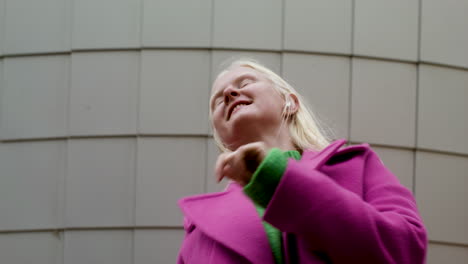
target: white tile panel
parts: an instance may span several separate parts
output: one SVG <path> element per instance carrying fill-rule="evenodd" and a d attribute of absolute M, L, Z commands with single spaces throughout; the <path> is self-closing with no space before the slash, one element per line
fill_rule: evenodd
<path fill-rule="evenodd" d="M 425 65 L 420 65 L 419 70 L 418 131 L 418 147 L 468 154 L 468 142 L 467 138 L 468 132 L 468 71 Z"/>
<path fill-rule="evenodd" d="M 399 179 L 401 183 L 410 190 L 413 190 L 414 159 L 414 155 L 413 151 L 409 150 L 392 148 L 381 147 L 377 147 L 373 146 L 372 149 L 376 151 L 382 161 L 389 170 Z"/>
<path fill-rule="evenodd" d="M 135 134 L 137 125 L 137 111 L 139 76 L 139 65 L 140 61 L 138 52 L 128 51 L 130 52 L 106 52 L 74 53 L 71 58 L 70 119 L 70 135 L 105 134 Z"/>
<path fill-rule="evenodd" d="M 2 106 L 3 102 L 2 101 L 3 96 L 3 92 L 5 85 L 5 83 L 3 79 L 3 68 L 4 70 L 3 63 L 3 59 L 0 58 L 0 139 L 2 139 L 3 138 L 2 133 L 3 131 L 2 126 L 3 120 L 2 122 L 3 111 L 4 111 Z"/>
<path fill-rule="evenodd" d="M 183 220 L 181 211 L 176 202 L 184 196 L 201 193 L 204 191 L 204 187 L 206 167 L 206 138 L 189 138 L 177 137 L 169 138 L 165 137 L 159 138 L 150 138 L 144 137 L 138 139 L 136 199 L 136 226 L 182 226 Z"/>
<path fill-rule="evenodd" d="M 71 0 L 4 0 L 5 2 L 4 54 L 11 54 L 45 52 L 67 51 L 70 50 L 70 26 Z"/>
<path fill-rule="evenodd" d="M 121 48 L 138 47 L 140 43 L 140 37 L 141 5 L 140 1 L 128 0 L 73 0 L 73 8 L 72 49 L 78 49 L 101 48 Z"/>
<path fill-rule="evenodd" d="M 331 56 L 312 55 L 289 53 L 284 53 L 282 69 L 283 76 L 307 101 L 311 106 L 313 112 L 333 133 L 331 133 L 333 138 L 348 138 L 349 114 L 350 68 L 350 58 Z"/>
<path fill-rule="evenodd" d="M 284 11 L 284 49 L 319 52 L 340 53 L 348 54 L 351 53 L 352 2 L 353 1 L 307 0 L 295 1 L 286 0 Z"/>
<path fill-rule="evenodd" d="M 131 230 L 93 230 L 89 231 L 65 231 L 64 252 L 64 263 L 69 264 L 98 263 L 123 264 L 132 263 L 132 255 L 133 233 Z"/>
<path fill-rule="evenodd" d="M 240 0 L 236 1 L 224 0 L 217 0 L 214 6 L 213 46 L 227 48 L 270 49 L 277 50 L 281 49 L 282 35 L 282 0 L 262 0 L 258 1 Z"/>
<path fill-rule="evenodd" d="M 186 50 L 160 50 L 158 51 L 142 51 L 142 58 L 141 82 L 140 105 L 140 133 L 149 134 L 208 134 L 208 110 L 209 72 L 210 53 L 208 51 Z"/>
<path fill-rule="evenodd" d="M 433 62 L 463 67 L 468 68 L 468 35 L 467 31 L 468 25 L 468 1 L 463 1 L 451 0 L 447 1 L 431 0 L 422 0 L 421 19 L 421 61 Z"/>
<path fill-rule="evenodd" d="M 35 56 L 29 57 L 4 58 L 4 85 L 1 99 L 1 110 L 2 116 L 1 133 L 2 139 L 12 139 L 38 137 L 54 137 L 66 135 L 67 125 L 67 107 L 69 64 L 69 56 Z"/>
<path fill-rule="evenodd" d="M 66 227 L 128 226 L 133 225 L 134 193 L 136 142 L 134 138 L 110 138 L 106 139 L 69 139 L 68 154 L 68 170 L 66 182 Z"/>
<path fill-rule="evenodd" d="M 355 1 L 354 32 L 354 49 L 353 53 L 361 55 L 381 57 L 417 61 L 419 3 L 419 0 L 400 0 L 386 1 L 382 0 L 378 1 L 374 0 L 361 0 Z"/>
<path fill-rule="evenodd" d="M 31 263 L 40 264 L 62 264 L 63 240 L 63 235 L 58 233 L 35 232 L 33 233 L 4 233 L 0 234 L 0 254 L 2 263 L 15 264 Z"/>
<path fill-rule="evenodd" d="M 66 153 L 65 142 L 61 141 L 40 141 L 38 142 L 16 142 L 0 144 L 0 166 L 2 175 L 0 182 L 0 230 L 40 229 L 41 228 L 56 228 L 60 225 L 58 220 L 63 213 L 58 209 L 59 189 L 64 187 L 58 184 L 63 181 L 65 171 Z"/>
<path fill-rule="evenodd" d="M 465 209 L 468 202 L 468 193 L 466 189 L 468 185 L 468 158 L 461 156 L 439 154 L 419 151 L 416 154 L 416 172 L 415 191 L 420 211 L 428 231 L 429 239 L 437 241 L 463 244 L 468 245 L 468 229 L 466 223 L 468 223 L 468 210 Z"/>
<path fill-rule="evenodd" d="M 443 263 L 458 264 L 464 264 L 468 263 L 468 246 L 463 246 L 449 245 L 434 243 L 429 243 L 427 258 L 427 264 L 439 264 Z"/>
<path fill-rule="evenodd" d="M 417 70 L 415 65 L 411 64 L 362 59 L 353 59 L 352 63 L 351 122 L 351 129 L 350 134 L 352 141 L 376 143 L 400 146 L 413 147 L 415 144 L 416 84 Z"/>
<path fill-rule="evenodd" d="M 4 21 L 5 0 L 0 0 L 0 37 L 0 55 L 4 54 L 3 53 L 4 41 L 4 31 L 5 19 Z"/>
<path fill-rule="evenodd" d="M 60 153 L 60 165 L 64 168 L 60 167 L 61 173 L 56 181 L 57 191 L 57 207 L 56 228 L 65 228 L 65 224 L 66 206 L 65 208 L 66 200 L 66 183 L 68 160 L 68 156 L 69 140 L 65 140 L 61 143 L 63 146 L 63 152 Z"/>
<path fill-rule="evenodd" d="M 143 264 L 166 263 L 176 263 L 177 258 L 185 233 L 183 229 L 160 229 L 156 230 L 135 230 L 134 237 L 135 244 L 134 248 L 134 264 Z"/>
<path fill-rule="evenodd" d="M 175 47 L 209 47 L 211 43 L 212 0 L 197 0 L 193 1 L 175 0 L 143 0 L 144 7 L 143 28 L 143 34 L 142 39 L 144 47 L 152 46 Z"/>

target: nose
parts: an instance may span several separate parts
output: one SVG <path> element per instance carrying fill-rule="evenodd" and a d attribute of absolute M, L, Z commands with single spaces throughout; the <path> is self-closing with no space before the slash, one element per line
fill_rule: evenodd
<path fill-rule="evenodd" d="M 224 95 L 224 101 L 226 104 L 230 102 L 232 100 L 240 95 L 236 88 L 232 87 L 234 86 L 230 86 L 226 88 L 225 89 L 223 93 Z"/>

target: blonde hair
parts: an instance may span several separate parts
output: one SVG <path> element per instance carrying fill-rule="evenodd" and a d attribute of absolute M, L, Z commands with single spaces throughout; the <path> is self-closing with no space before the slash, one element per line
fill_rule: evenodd
<path fill-rule="evenodd" d="M 278 75 L 258 62 L 250 58 L 240 58 L 231 62 L 225 69 L 218 74 L 216 79 L 230 70 L 236 67 L 249 67 L 264 75 L 267 79 L 271 81 L 276 91 L 280 93 L 282 97 L 286 100 L 289 94 L 293 94 L 297 97 L 299 104 L 297 112 L 291 116 L 287 116 L 286 111 L 286 106 L 283 110 L 283 116 L 290 121 L 289 124 L 289 130 L 292 141 L 296 148 L 301 151 L 308 149 L 321 150 L 330 144 L 332 132 L 330 128 L 321 123 L 319 119 L 314 115 L 309 105 L 306 101 L 294 88 Z M 230 151 L 223 143 L 211 121 L 215 143 L 222 152 Z M 212 120 L 212 112 L 210 107 L 210 120 Z"/>

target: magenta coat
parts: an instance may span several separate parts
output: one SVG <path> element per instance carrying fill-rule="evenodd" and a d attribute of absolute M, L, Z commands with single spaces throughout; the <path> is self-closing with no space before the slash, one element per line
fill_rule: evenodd
<path fill-rule="evenodd" d="M 265 212 L 263 219 L 282 231 L 286 263 L 379 263 L 417 264 L 425 262 L 427 242 L 427 235 L 414 198 L 411 192 L 399 183 L 398 179 L 385 167 L 380 159 L 367 143 L 339 149 L 347 140 L 341 139 L 332 143 L 321 151 L 305 151 L 299 161 L 289 159 L 285 172 Z M 267 237 L 259 216 L 252 202 L 242 191 L 242 187 L 232 182 L 224 192 L 197 195 L 180 199 L 179 204 L 185 216 L 184 221 L 185 235 L 178 258 L 177 263 L 196 264 L 238 264 L 243 263 L 274 264 L 274 260 Z"/>

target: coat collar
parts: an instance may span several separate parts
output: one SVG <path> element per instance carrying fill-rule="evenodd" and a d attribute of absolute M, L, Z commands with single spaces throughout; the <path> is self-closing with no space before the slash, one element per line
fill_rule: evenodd
<path fill-rule="evenodd" d="M 246 195 L 242 192 L 242 187 L 232 181 L 229 185 L 225 192 L 191 196 L 180 200 L 179 205 L 190 223 L 189 228 L 193 225 L 200 229 L 203 233 L 220 243 L 241 255 L 253 263 L 275 263 L 269 245 L 268 239 L 262 225 L 261 220 L 253 204 Z"/>
<path fill-rule="evenodd" d="M 195 226 L 208 236 L 227 247 L 233 250 L 253 263 L 274 263 L 273 255 L 270 249 L 269 242 L 265 232 L 260 218 L 252 202 L 243 192 L 241 186 L 231 181 L 224 192 L 196 195 L 183 198 L 178 203 L 186 218 L 186 229 L 191 230 Z M 321 167 L 346 141 L 345 139 L 340 139 L 335 141 L 319 152 L 310 150 L 304 151 L 301 160 L 308 160 L 308 163 L 315 168 Z M 259 249 L 269 249 L 267 250 L 257 250 Z"/>
<path fill-rule="evenodd" d="M 325 162 L 327 162 L 330 157 L 335 154 L 342 145 L 346 143 L 346 139 L 340 139 L 331 143 L 326 147 L 320 151 L 308 150 L 306 150 L 303 154 L 301 159 L 308 160 L 308 164 L 312 167 L 316 168 L 320 168 Z"/>

